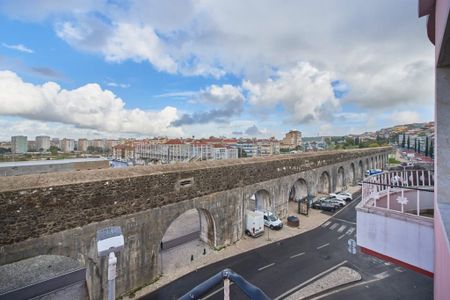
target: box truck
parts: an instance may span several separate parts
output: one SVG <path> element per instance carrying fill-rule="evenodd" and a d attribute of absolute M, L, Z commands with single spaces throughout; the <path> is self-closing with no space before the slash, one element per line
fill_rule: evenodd
<path fill-rule="evenodd" d="M 245 219 L 245 233 L 250 236 L 254 237 L 258 237 L 264 233 L 264 216 L 263 212 L 257 211 L 251 211 L 247 210 L 246 212 Z"/>

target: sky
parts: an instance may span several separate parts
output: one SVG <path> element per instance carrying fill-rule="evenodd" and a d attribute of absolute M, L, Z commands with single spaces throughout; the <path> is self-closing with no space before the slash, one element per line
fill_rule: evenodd
<path fill-rule="evenodd" d="M 281 137 L 292 128 L 302 131 L 304 136 L 356 134 L 400 124 L 433 121 L 434 49 L 426 35 L 426 20 L 418 18 L 417 1 L 405 0 L 329 0 L 301 1 L 252 0 L 246 1 L 218 0 L 169 1 L 147 0 L 70 0 L 10 1 L 0 0 L 0 140 L 8 140 L 13 135 L 65 137 L 69 138 L 168 137 Z"/>

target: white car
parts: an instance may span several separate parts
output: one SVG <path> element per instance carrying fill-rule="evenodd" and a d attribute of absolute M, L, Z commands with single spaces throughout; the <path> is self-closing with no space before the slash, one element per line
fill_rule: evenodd
<path fill-rule="evenodd" d="M 264 224 L 265 226 L 270 228 L 271 229 L 280 229 L 283 227 L 283 223 L 282 222 L 276 215 L 271 212 L 265 211 L 264 214 Z"/>
<path fill-rule="evenodd" d="M 347 192 L 339 192 L 337 193 L 331 193 L 330 196 L 334 197 L 340 200 L 346 201 L 348 202 L 353 200 L 352 196 L 353 195 Z"/>

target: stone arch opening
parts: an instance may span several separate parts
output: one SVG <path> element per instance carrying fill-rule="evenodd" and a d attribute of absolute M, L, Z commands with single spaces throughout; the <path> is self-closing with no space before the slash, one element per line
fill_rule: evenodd
<path fill-rule="evenodd" d="M 354 185 L 356 180 L 355 166 L 353 162 L 350 164 L 349 181 L 352 184 L 350 185 Z"/>
<path fill-rule="evenodd" d="M 364 171 L 363 162 L 360 160 L 358 164 L 358 177 L 359 179 L 363 179 L 364 175 Z"/>
<path fill-rule="evenodd" d="M 370 169 L 369 160 L 367 157 L 366 161 L 365 170 L 369 170 Z"/>
<path fill-rule="evenodd" d="M 374 159 L 375 158 L 371 157 L 370 162 L 370 169 L 374 169 Z"/>
<path fill-rule="evenodd" d="M 299 178 L 301 179 L 296 180 L 292 187 L 291 187 L 289 195 L 289 201 L 298 201 L 303 199 L 307 197 L 309 192 L 308 189 L 307 183 L 303 178 Z"/>
<path fill-rule="evenodd" d="M 325 194 L 329 194 L 331 191 L 331 186 L 330 177 L 327 171 L 324 171 L 320 176 L 317 191 L 318 189 L 318 193 Z"/>
<path fill-rule="evenodd" d="M 342 166 L 338 168 L 337 176 L 336 181 L 336 189 L 337 191 L 341 191 L 345 189 L 345 176 L 344 169 Z"/>
<path fill-rule="evenodd" d="M 271 211 L 273 210 L 270 194 L 267 190 L 263 189 L 260 189 L 251 196 L 250 198 L 254 204 L 254 205 L 250 207 L 250 209 L 262 211 L 268 210 Z"/>
<path fill-rule="evenodd" d="M 191 263 L 192 259 L 197 260 L 202 258 L 209 254 L 209 250 L 216 248 L 216 226 L 215 221 L 212 215 L 208 210 L 201 208 L 195 208 L 186 211 L 173 220 L 166 229 L 161 241 L 160 248 L 161 264 L 160 268 L 162 273 L 167 273 L 187 264 Z"/>

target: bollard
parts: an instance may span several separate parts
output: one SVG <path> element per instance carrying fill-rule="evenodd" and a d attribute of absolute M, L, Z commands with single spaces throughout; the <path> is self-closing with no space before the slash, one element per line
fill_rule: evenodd
<path fill-rule="evenodd" d="M 194 259 L 194 257 L 195 256 L 191 255 L 191 263 Z"/>
<path fill-rule="evenodd" d="M 206 255 L 206 248 L 204 248 L 203 255 Z"/>

